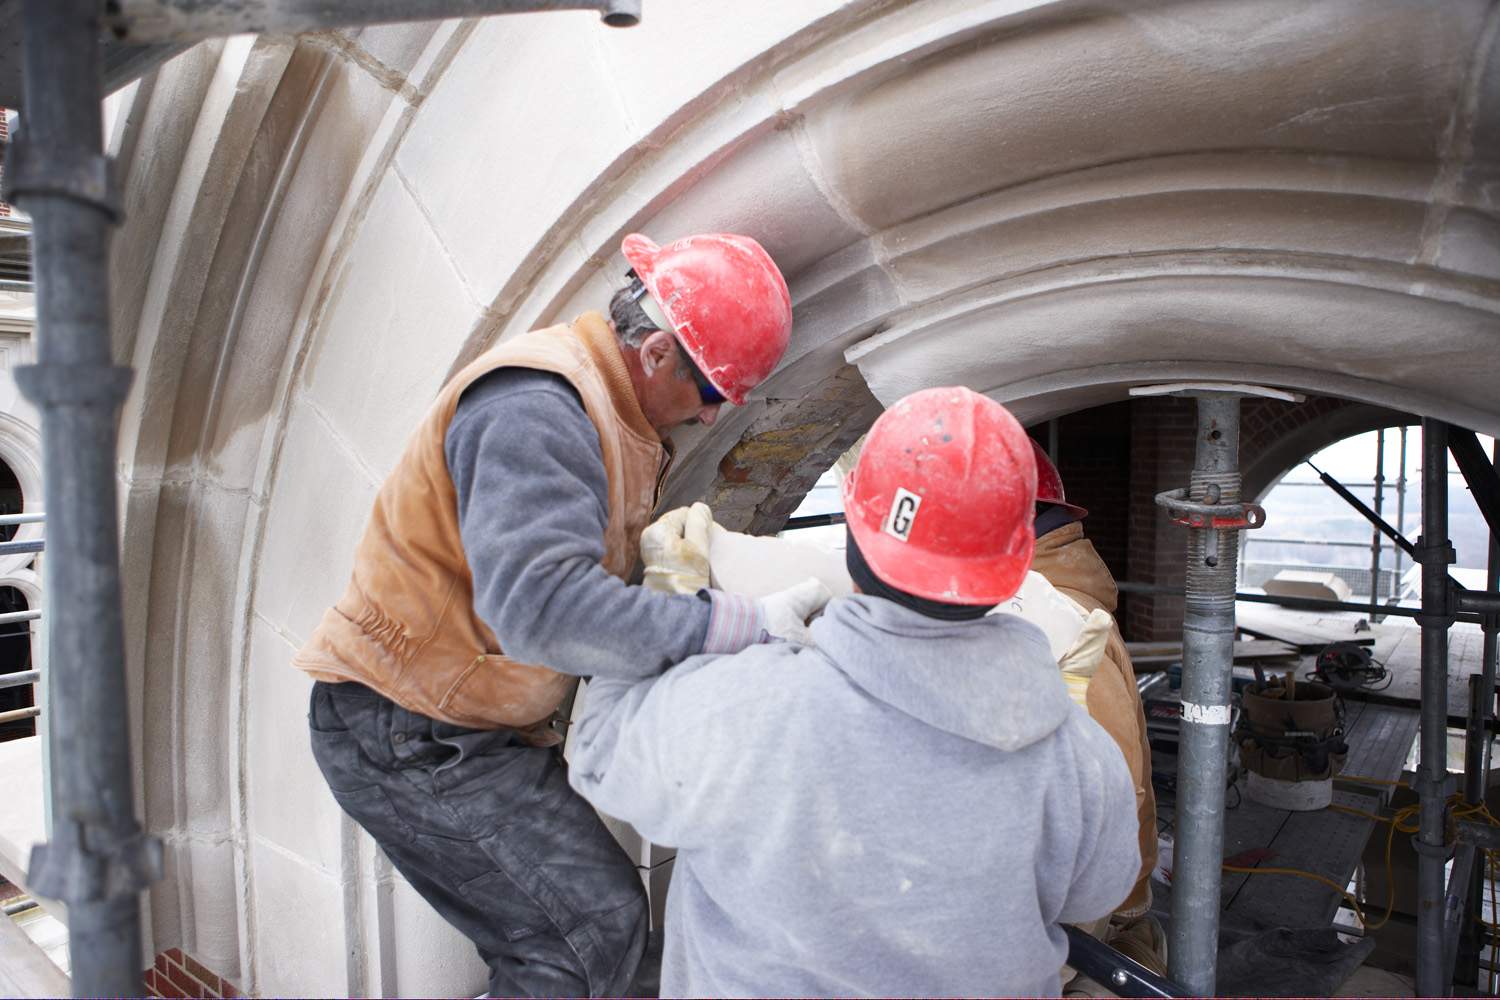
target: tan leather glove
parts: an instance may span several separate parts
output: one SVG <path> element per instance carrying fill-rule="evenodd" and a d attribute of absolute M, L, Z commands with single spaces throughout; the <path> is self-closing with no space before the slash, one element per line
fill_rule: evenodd
<path fill-rule="evenodd" d="M 700 502 L 688 507 L 681 507 L 668 512 L 646 528 L 641 534 L 641 554 L 645 569 L 643 584 L 650 589 L 672 593 L 692 594 L 709 585 L 709 534 L 713 521 L 712 512 L 706 504 Z"/>
<path fill-rule="evenodd" d="M 1086 709 L 1087 685 L 1102 662 L 1113 629 L 1113 618 L 1102 609 L 1093 609 L 1085 618 L 1082 630 L 1068 650 L 1058 660 L 1070 696 L 1075 703 Z"/>

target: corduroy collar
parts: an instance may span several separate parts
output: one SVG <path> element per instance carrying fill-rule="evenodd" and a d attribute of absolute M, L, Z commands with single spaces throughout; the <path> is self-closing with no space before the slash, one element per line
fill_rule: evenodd
<path fill-rule="evenodd" d="M 660 438 L 647 419 L 637 396 L 616 335 L 602 314 L 596 311 L 589 311 L 580 315 L 572 324 L 573 330 L 583 339 L 603 376 L 616 411 L 630 429 L 647 440 L 660 443 Z"/>

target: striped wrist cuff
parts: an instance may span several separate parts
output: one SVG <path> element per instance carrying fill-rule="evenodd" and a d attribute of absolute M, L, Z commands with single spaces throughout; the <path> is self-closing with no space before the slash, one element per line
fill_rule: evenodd
<path fill-rule="evenodd" d="M 716 655 L 736 653 L 760 641 L 764 626 L 763 615 L 756 600 L 715 590 L 700 591 L 700 594 L 707 594 L 711 604 L 710 618 L 704 641 L 703 653 Z"/>

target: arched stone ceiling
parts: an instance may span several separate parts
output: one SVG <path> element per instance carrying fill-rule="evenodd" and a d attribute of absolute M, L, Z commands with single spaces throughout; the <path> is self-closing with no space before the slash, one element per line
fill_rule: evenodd
<path fill-rule="evenodd" d="M 888 401 L 918 386 L 958 381 L 997 396 L 1029 421 L 1119 398 L 1139 382 L 1213 378 L 1263 381 L 1500 431 L 1494 384 L 1500 249 L 1495 223 L 1500 126 L 1496 4 L 1487 0 L 989 0 L 771 0 L 751 6 L 648 0 L 640 28 L 611 31 L 583 12 L 200 45 L 122 97 L 111 144 L 121 158 L 130 217 L 115 248 L 116 347 L 139 371 L 121 429 L 129 635 L 140 705 L 148 823 L 168 837 L 171 879 L 153 895 L 153 927 L 251 990 L 307 993 L 439 988 L 390 955 L 354 960 L 347 943 L 437 934 L 416 912 L 395 917 L 349 885 L 385 877 L 322 791 L 303 746 L 286 742 L 306 692 L 285 662 L 341 588 L 374 491 L 443 379 L 494 340 L 601 305 L 621 279 L 620 236 L 639 228 L 660 239 L 716 227 L 762 239 L 790 275 L 797 329 L 785 363 L 746 406 L 685 434 L 667 502 L 710 496 L 725 523 L 768 530 Z M 314 885 L 299 921 L 276 923 L 266 902 Z M 423 951 L 433 971 L 453 949 Z"/>

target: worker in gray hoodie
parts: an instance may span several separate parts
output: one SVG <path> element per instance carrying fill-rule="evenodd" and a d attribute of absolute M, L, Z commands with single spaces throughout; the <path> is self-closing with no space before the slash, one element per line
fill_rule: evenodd
<path fill-rule="evenodd" d="M 833 601 L 811 628 L 811 644 L 779 643 L 720 657 L 696 656 L 652 679 L 595 678 L 576 732 L 569 781 L 599 810 L 629 822 L 653 842 L 679 848 L 666 913 L 662 995 L 1057 994 L 1068 945 L 1060 925 L 1105 917 L 1127 896 L 1138 869 L 1134 790 L 1126 765 L 1107 733 L 1070 699 L 1043 632 L 1016 616 L 983 614 L 1016 592 L 1031 562 L 1036 470 L 1023 429 L 1000 404 L 960 387 L 914 393 L 881 415 L 845 488 L 849 570 L 861 593 Z"/>

